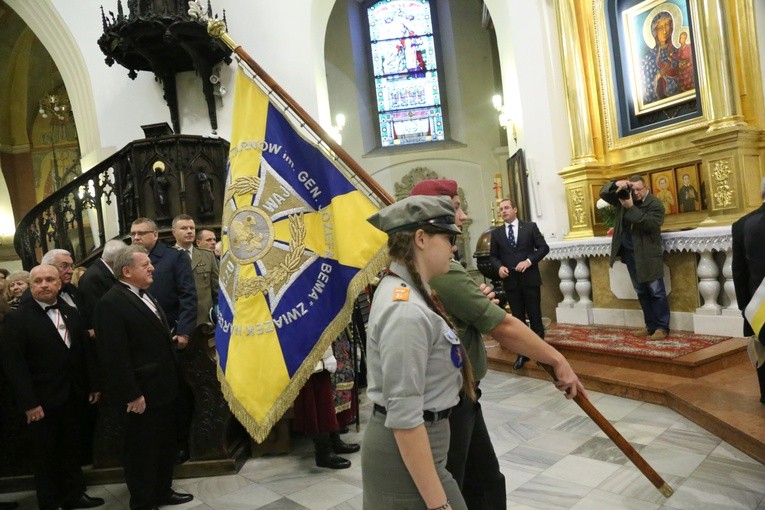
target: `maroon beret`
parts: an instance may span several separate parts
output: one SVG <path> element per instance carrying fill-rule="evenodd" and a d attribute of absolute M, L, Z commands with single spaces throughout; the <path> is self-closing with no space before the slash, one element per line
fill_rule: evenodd
<path fill-rule="evenodd" d="M 434 196 L 445 196 L 452 197 L 458 194 L 458 186 L 456 181 L 447 179 L 427 179 L 419 182 L 414 186 L 409 196 L 421 195 Z"/>

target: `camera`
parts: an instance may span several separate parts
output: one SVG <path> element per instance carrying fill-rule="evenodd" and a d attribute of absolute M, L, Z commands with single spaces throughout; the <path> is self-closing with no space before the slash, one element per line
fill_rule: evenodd
<path fill-rule="evenodd" d="M 616 192 L 616 196 L 618 199 L 625 200 L 629 199 L 631 195 L 631 185 L 629 185 L 625 188 L 620 189 Z"/>

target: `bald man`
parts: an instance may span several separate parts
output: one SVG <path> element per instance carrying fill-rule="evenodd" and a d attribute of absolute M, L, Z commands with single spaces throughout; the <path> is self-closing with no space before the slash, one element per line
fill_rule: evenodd
<path fill-rule="evenodd" d="M 58 267 L 46 264 L 34 267 L 30 273 L 31 299 L 22 302 L 19 307 L 7 316 L 6 322 L 15 326 L 5 329 L 4 339 L 0 344 L 2 365 L 18 405 L 24 412 L 29 429 L 34 458 L 34 481 L 40 510 L 62 508 L 89 508 L 103 505 L 104 499 L 87 496 L 80 464 L 80 414 L 88 399 L 88 386 L 91 400 L 97 400 L 94 377 L 87 376 L 95 373 L 95 367 L 87 367 L 86 355 L 87 333 L 78 312 L 58 296 L 61 286 Z"/>

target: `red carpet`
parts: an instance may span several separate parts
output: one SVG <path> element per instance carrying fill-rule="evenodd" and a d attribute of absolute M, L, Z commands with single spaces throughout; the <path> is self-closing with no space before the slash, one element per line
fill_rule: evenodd
<path fill-rule="evenodd" d="M 681 356 L 712 346 L 729 338 L 722 336 L 700 335 L 685 331 L 672 331 L 666 339 L 659 341 L 650 341 L 645 337 L 634 334 L 638 328 L 627 328 L 612 326 L 582 326 L 567 324 L 553 324 L 545 330 L 545 340 L 555 346 L 610 353 L 622 355 L 671 359 Z"/>

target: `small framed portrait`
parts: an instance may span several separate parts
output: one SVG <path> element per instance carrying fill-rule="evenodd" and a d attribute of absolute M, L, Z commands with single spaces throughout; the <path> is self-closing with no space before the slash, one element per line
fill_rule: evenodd
<path fill-rule="evenodd" d="M 514 201 L 517 208 L 517 215 L 520 220 L 525 221 L 530 221 L 531 216 L 528 195 L 528 175 L 526 167 L 523 149 L 518 149 L 507 161 L 508 180 L 510 192 L 510 196 Z"/>
<path fill-rule="evenodd" d="M 682 167 L 675 168 L 677 187 L 677 197 L 678 213 L 698 211 L 702 209 L 702 199 L 698 168 L 695 164 Z"/>
<path fill-rule="evenodd" d="M 666 171 L 656 172 L 651 174 L 651 189 L 654 196 L 660 200 L 664 206 L 666 214 L 673 214 L 678 212 L 676 189 L 675 172 L 671 169 Z"/>

